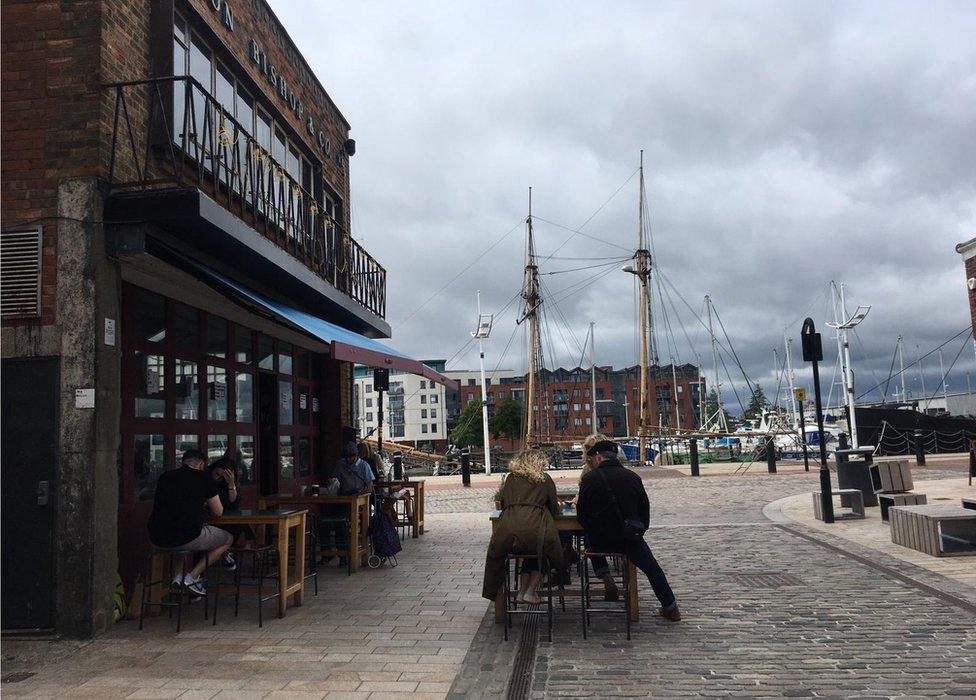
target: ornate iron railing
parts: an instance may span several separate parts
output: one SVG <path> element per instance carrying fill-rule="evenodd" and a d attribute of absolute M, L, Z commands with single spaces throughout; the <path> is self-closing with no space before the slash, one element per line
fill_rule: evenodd
<path fill-rule="evenodd" d="M 190 186 L 200 188 L 252 227 L 290 253 L 326 281 L 380 317 L 385 317 L 386 295 L 386 270 L 329 215 L 313 192 L 306 190 L 278 161 L 191 76 L 172 76 L 108 84 L 115 94 L 108 181 L 113 190 L 154 189 Z"/>

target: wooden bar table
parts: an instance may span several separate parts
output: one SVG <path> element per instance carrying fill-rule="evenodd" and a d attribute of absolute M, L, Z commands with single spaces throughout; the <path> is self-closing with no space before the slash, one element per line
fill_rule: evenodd
<path fill-rule="evenodd" d="M 369 555 L 368 536 L 370 521 L 370 493 L 363 493 L 355 495 L 343 496 L 316 495 L 310 494 L 302 495 L 282 494 L 258 497 L 259 508 L 280 507 L 320 507 L 326 505 L 341 505 L 348 508 L 350 521 L 349 546 L 347 553 L 348 574 L 351 574 L 359 569 L 361 565 L 365 565 Z"/>
<path fill-rule="evenodd" d="M 571 510 L 563 510 L 555 518 L 557 530 L 582 535 L 583 529 L 578 520 L 575 509 Z M 638 600 L 636 567 L 628 559 L 628 572 L 631 613 L 631 619 L 634 623 L 639 620 L 639 605 Z M 501 587 L 495 601 L 495 623 L 503 623 L 505 618 L 504 607 L 504 587 Z M 553 597 L 581 597 L 583 591 L 577 587 L 567 587 L 560 591 L 554 590 Z M 493 533 L 501 516 L 501 510 L 495 510 L 490 517 Z M 589 565 L 589 562 L 581 562 L 581 565 Z"/>
<path fill-rule="evenodd" d="M 412 537 L 417 538 L 425 532 L 424 511 L 424 499 L 425 493 L 424 480 L 410 479 L 412 480 L 400 480 L 378 481 L 373 484 L 377 487 L 390 489 L 390 492 L 405 488 L 412 491 L 413 509 L 410 521 L 412 532 Z"/>
<path fill-rule="evenodd" d="M 271 527 L 276 528 L 276 547 L 279 560 L 279 617 L 284 617 L 288 598 L 293 596 L 295 606 L 301 606 L 304 600 L 305 554 L 305 533 L 307 509 L 266 509 L 262 506 L 257 510 L 244 510 L 226 511 L 221 517 L 208 519 L 208 524 L 218 527 L 225 525 L 247 525 L 259 529 L 259 539 L 264 540 L 264 528 Z M 289 533 L 295 529 L 295 581 L 288 584 Z"/>

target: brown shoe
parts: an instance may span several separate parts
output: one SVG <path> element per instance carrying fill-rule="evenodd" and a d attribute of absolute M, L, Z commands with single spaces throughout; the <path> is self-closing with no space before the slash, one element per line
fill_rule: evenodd
<path fill-rule="evenodd" d="M 677 622 L 681 620 L 681 615 L 677 603 L 668 608 L 660 608 L 658 615 L 672 622 Z"/>
<path fill-rule="evenodd" d="M 619 598 L 619 590 L 613 578 L 608 575 L 607 577 L 603 579 L 604 585 L 604 600 L 609 601 L 617 601 Z"/>

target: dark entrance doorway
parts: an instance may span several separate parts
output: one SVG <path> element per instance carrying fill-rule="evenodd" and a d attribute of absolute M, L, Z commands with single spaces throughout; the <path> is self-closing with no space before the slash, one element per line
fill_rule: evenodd
<path fill-rule="evenodd" d="M 26 358 L 2 360 L 2 437 L 0 443 L 2 457 L 2 560 L 5 571 L 2 580 L 2 625 L 6 629 L 50 629 L 54 627 L 53 602 L 54 580 L 53 562 L 54 488 L 59 449 L 59 358 Z"/>
<path fill-rule="evenodd" d="M 258 372 L 258 434 L 259 452 L 258 465 L 260 495 L 270 495 L 278 492 L 278 475 L 279 471 L 278 456 L 278 380 L 275 374 L 267 372 Z"/>

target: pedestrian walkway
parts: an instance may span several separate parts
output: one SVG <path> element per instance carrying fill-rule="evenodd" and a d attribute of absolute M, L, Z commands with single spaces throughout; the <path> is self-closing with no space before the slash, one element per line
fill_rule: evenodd
<path fill-rule="evenodd" d="M 595 620 L 587 641 L 581 639 L 577 600 L 567 600 L 567 613 L 557 613 L 553 644 L 519 627 L 506 644 L 480 591 L 492 490 L 455 488 L 428 492 L 428 533 L 416 540 L 406 539 L 399 567 L 364 570 L 351 577 L 333 566 L 320 575 L 320 595 L 257 628 L 253 607 L 236 620 L 225 606 L 215 628 L 201 620 L 194 605 L 179 636 L 172 621 L 157 617 L 141 634 L 130 621 L 89 643 L 49 643 L 47 653 L 37 653 L 38 644 L 4 640 L 4 674 L 21 670 L 37 675 L 2 686 L 4 696 L 50 698 L 378 698 L 513 697 L 712 696 L 976 696 L 976 614 L 958 603 L 963 597 L 937 594 L 910 576 L 897 577 L 875 562 L 850 556 L 844 539 L 827 532 L 818 542 L 796 526 L 774 522 L 762 514 L 768 504 L 797 494 L 806 499 L 819 483 L 815 473 L 645 479 L 653 515 L 648 539 L 678 594 L 685 620 L 675 625 L 655 616 L 656 602 L 645 581 L 640 589 L 642 615 L 627 643 L 620 621 Z M 929 470 L 925 477 L 959 477 L 960 472 Z"/>

